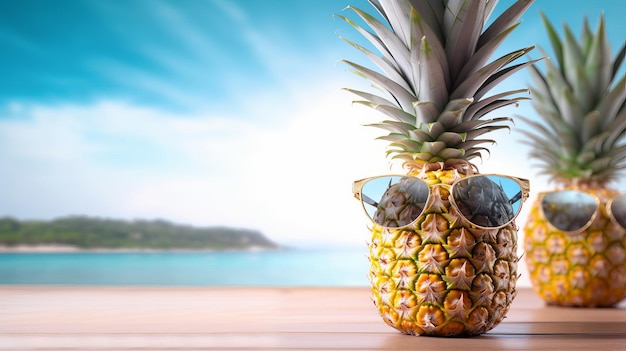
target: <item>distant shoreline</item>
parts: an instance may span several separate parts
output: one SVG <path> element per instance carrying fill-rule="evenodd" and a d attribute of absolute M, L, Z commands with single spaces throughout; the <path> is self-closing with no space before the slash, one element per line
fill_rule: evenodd
<path fill-rule="evenodd" d="M 128 220 L 81 216 L 68 216 L 46 221 L 28 220 L 20 220 L 10 217 L 0 217 L 0 252 L 32 252 L 41 253 L 70 252 L 123 252 L 222 251 L 240 252 L 281 249 L 281 245 L 270 240 L 257 230 L 233 228 L 221 226 L 199 227 L 175 223 L 160 219 L 150 220 Z"/>
<path fill-rule="evenodd" d="M 164 249 L 142 248 L 137 249 L 131 248 L 80 248 L 75 246 L 63 245 L 18 245 L 14 246 L 0 245 L 0 253 L 78 253 L 82 252 L 95 253 L 144 253 L 187 252 L 191 253 L 196 252 L 250 252 L 277 251 L 286 250 L 285 247 L 274 248 L 258 247 L 253 246 L 251 247 L 240 249 L 200 249 L 178 248 Z"/>

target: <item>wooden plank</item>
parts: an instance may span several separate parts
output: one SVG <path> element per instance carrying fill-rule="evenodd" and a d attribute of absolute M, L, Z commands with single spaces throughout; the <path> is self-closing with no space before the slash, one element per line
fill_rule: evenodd
<path fill-rule="evenodd" d="M 187 288 L 117 287 L 1 286 L 0 291 L 0 350 L 149 350 L 170 349 L 275 350 L 287 349 L 336 350 L 423 349 L 456 350 L 460 349 L 511 350 L 533 349 L 542 350 L 622 350 L 626 337 L 626 302 L 613 309 L 566 308 L 547 306 L 529 289 L 521 289 L 505 321 L 487 334 L 472 338 L 450 339 L 406 336 L 385 325 L 377 314 L 369 298 L 369 288 Z"/>
<path fill-rule="evenodd" d="M 552 334 L 546 335 L 499 335 L 489 333 L 478 337 L 449 339 L 445 338 L 416 337 L 392 333 L 282 333 L 272 334 L 260 333 L 229 333 L 225 334 L 95 334 L 13 335 L 3 336 L 0 350 L 122 350 L 198 349 L 209 350 L 298 350 L 302 349 L 321 350 L 386 350 L 390 349 L 405 350 L 413 349 L 428 350 L 596 350 L 623 350 L 625 338 L 621 335 Z"/>

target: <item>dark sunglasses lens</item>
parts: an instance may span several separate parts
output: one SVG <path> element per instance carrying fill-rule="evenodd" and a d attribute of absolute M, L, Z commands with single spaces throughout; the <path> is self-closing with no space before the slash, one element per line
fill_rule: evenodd
<path fill-rule="evenodd" d="M 462 179 L 455 184 L 452 189 L 452 195 L 458 208 L 465 218 L 476 225 L 489 228 L 496 228 L 510 223 L 520 211 L 522 202 L 522 189 L 519 183 L 511 178 L 503 176 L 487 175 L 489 176 L 475 176 Z"/>
<path fill-rule="evenodd" d="M 429 186 L 417 178 L 400 176 L 385 176 L 372 179 L 363 184 L 361 196 L 365 209 L 371 219 L 376 223 L 385 227 L 396 228 L 410 224 L 417 219 L 422 212 L 429 195 Z"/>
<path fill-rule="evenodd" d="M 611 203 L 611 207 L 610 209 L 615 219 L 621 227 L 626 229 L 626 194 L 623 194 L 613 199 Z"/>
<path fill-rule="evenodd" d="M 576 231 L 586 226 L 592 218 L 597 208 L 597 204 L 593 196 L 583 192 L 573 191 L 562 191 L 549 193 L 543 196 L 541 205 L 547 220 L 556 228 L 563 231 Z"/>

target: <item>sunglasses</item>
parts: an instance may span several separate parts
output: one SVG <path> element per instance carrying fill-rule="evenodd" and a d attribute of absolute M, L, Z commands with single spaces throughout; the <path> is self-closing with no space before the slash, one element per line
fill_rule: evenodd
<path fill-rule="evenodd" d="M 589 228 L 599 214 L 601 203 L 600 199 L 596 196 L 585 192 L 574 190 L 548 192 L 540 194 L 540 198 L 541 208 L 545 217 L 553 227 L 559 230 L 574 234 L 585 230 Z M 621 194 L 609 200 L 606 204 L 606 211 L 613 222 L 626 230 L 626 194 Z"/>
<path fill-rule="evenodd" d="M 498 229 L 511 224 L 520 212 L 522 204 L 529 196 L 529 181 L 525 179 L 500 175 L 474 175 L 459 179 L 450 185 L 440 184 L 434 185 L 449 188 L 450 194 L 448 198 L 451 204 L 463 218 L 475 226 L 484 229 Z M 431 197 L 431 187 L 423 179 L 404 175 L 385 175 L 367 178 L 355 181 L 353 185 L 353 192 L 356 199 L 360 200 L 363 208 L 368 217 L 375 223 L 383 227 L 391 229 L 398 229 L 410 226 L 420 217 L 429 204 Z M 384 211 L 396 206 L 403 209 L 396 211 Z"/>

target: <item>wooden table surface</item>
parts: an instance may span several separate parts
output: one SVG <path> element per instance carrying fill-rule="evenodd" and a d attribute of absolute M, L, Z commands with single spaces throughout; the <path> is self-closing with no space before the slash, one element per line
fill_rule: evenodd
<path fill-rule="evenodd" d="M 470 338 L 441 338 L 403 335 L 383 323 L 370 300 L 368 288 L 208 288 L 116 287 L 0 286 L 0 350 L 320 350 L 612 350 L 626 350 L 626 302 L 613 309 L 592 309 L 547 307 L 530 289 L 521 289 L 505 321 L 487 334 Z"/>

